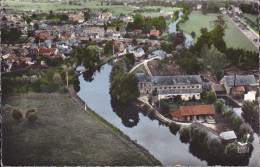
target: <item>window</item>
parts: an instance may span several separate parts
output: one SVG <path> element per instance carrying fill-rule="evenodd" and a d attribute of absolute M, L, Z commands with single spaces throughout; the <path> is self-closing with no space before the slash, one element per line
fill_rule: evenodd
<path fill-rule="evenodd" d="M 172 87 L 175 89 L 176 89 L 176 87 Z"/>
<path fill-rule="evenodd" d="M 199 88 L 199 86 L 196 87 Z"/>
<path fill-rule="evenodd" d="M 194 86 L 191 87 L 194 88 Z"/>
<path fill-rule="evenodd" d="M 180 87 L 177 88 L 180 89 Z"/>
<path fill-rule="evenodd" d="M 185 89 L 185 86 L 183 86 L 183 89 Z"/>
<path fill-rule="evenodd" d="M 190 86 L 186 87 L 189 88 L 190 88 Z"/>

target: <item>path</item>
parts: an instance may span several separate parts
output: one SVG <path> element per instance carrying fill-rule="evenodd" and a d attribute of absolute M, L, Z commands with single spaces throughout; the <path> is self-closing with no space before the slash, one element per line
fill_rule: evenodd
<path fill-rule="evenodd" d="M 145 68 L 147 72 L 151 77 L 152 75 L 152 74 L 147 64 L 149 61 L 156 59 L 159 59 L 157 58 L 161 59 L 161 57 L 159 56 L 157 56 L 150 59 L 146 60 L 145 60 L 138 64 L 129 71 L 129 73 L 131 73 L 137 68 L 142 65 L 144 65 Z"/>

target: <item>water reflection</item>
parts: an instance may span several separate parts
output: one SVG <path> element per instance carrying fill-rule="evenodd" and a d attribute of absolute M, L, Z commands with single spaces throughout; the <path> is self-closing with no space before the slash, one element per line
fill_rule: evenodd
<path fill-rule="evenodd" d="M 84 80 L 88 82 L 92 82 L 94 79 L 94 75 L 96 71 L 99 72 L 100 72 L 101 67 L 96 68 L 98 69 L 90 69 L 85 72 L 83 72 L 83 76 Z"/>
<path fill-rule="evenodd" d="M 139 108 L 131 104 L 124 104 L 117 101 L 116 99 L 112 98 L 111 99 L 111 104 L 113 111 L 114 112 L 115 112 L 117 116 L 121 118 L 122 122 L 122 124 L 126 127 L 131 128 L 137 125 L 140 119 L 139 116 L 138 112 L 140 112 Z"/>

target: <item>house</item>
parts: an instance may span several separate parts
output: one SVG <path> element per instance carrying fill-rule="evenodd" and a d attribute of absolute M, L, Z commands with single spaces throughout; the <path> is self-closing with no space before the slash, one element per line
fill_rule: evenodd
<path fill-rule="evenodd" d="M 44 34 L 42 33 L 43 34 L 39 33 L 37 36 L 41 39 L 47 39 L 49 36 L 49 34 L 45 33 Z"/>
<path fill-rule="evenodd" d="M 134 53 L 134 49 L 131 45 L 127 45 L 129 46 L 125 48 L 124 52 L 125 54 L 130 53 Z"/>
<path fill-rule="evenodd" d="M 200 100 L 201 96 L 200 97 L 201 91 L 201 89 L 167 89 L 163 90 L 157 90 L 158 100 L 170 98 L 177 96 L 180 96 L 182 100 L 187 101 L 193 98 L 193 97 L 198 100 Z"/>
<path fill-rule="evenodd" d="M 139 48 L 136 50 L 135 49 L 134 55 L 137 59 L 138 58 L 144 55 L 146 53 L 144 51 L 141 47 Z"/>
<path fill-rule="evenodd" d="M 141 35 L 142 34 L 142 30 L 134 30 L 133 33 L 135 35 Z"/>
<path fill-rule="evenodd" d="M 39 47 L 38 53 L 40 54 L 38 55 L 42 55 L 49 56 L 54 54 L 57 55 L 58 51 L 58 50 L 53 48 Z"/>
<path fill-rule="evenodd" d="M 212 87 L 213 91 L 217 94 L 215 95 L 222 95 L 226 94 L 226 90 L 223 84 L 213 84 Z"/>
<path fill-rule="evenodd" d="M 242 89 L 240 88 L 238 89 L 237 87 L 244 87 L 245 91 L 243 92 L 247 92 L 250 89 L 257 89 L 257 85 L 258 86 L 260 85 L 257 83 L 255 78 L 254 75 L 228 75 L 230 76 L 225 76 L 221 79 L 220 83 L 223 84 L 226 90 L 226 92 L 228 95 L 232 95 L 232 91 L 242 91 Z"/>
<path fill-rule="evenodd" d="M 210 120 L 209 121 L 208 123 L 213 121 L 213 118 L 212 118 L 215 113 L 215 111 L 213 105 L 195 105 L 191 106 L 181 106 L 178 110 L 174 110 L 170 112 L 170 116 L 171 115 L 173 120 L 183 122 L 191 122 L 197 120 L 201 122 L 202 122 Z"/>
<path fill-rule="evenodd" d="M 219 134 L 219 138 L 220 138 L 222 143 L 225 144 L 227 144 L 232 142 L 236 142 L 237 141 L 237 137 L 235 133 L 233 132 L 235 131 L 225 131 L 227 132 L 223 132 Z"/>
<path fill-rule="evenodd" d="M 123 36 L 125 35 L 127 31 L 126 32 L 125 28 L 121 28 L 119 31 L 122 37 Z"/>
<path fill-rule="evenodd" d="M 74 21 L 76 21 L 80 23 L 84 22 L 84 15 L 81 11 L 80 13 L 76 13 L 76 14 L 73 13 L 69 14 L 69 20 Z"/>
<path fill-rule="evenodd" d="M 235 88 L 234 86 L 231 93 L 234 98 L 243 98 L 245 93 L 245 90 L 243 86 L 236 86 Z"/>
<path fill-rule="evenodd" d="M 64 32 L 59 34 L 59 38 L 66 39 L 70 39 L 72 36 L 72 34 L 68 32 Z M 75 35 L 74 36 L 75 38 Z"/>
<path fill-rule="evenodd" d="M 177 92 L 174 91 L 170 92 L 163 93 L 165 92 L 161 92 L 163 94 L 167 97 L 165 94 L 170 93 L 174 94 L 177 93 L 182 93 L 187 94 L 187 90 L 189 92 L 194 92 L 194 94 L 198 95 L 197 98 L 200 98 L 200 96 L 197 92 L 202 93 L 203 89 L 202 88 L 202 80 L 200 76 L 201 75 L 185 75 L 165 76 L 150 76 L 146 74 L 142 73 L 136 73 L 135 76 L 138 82 L 138 87 L 141 95 L 144 95 L 149 94 L 149 95 L 161 93 L 160 92 L 159 90 L 181 90 Z"/>
<path fill-rule="evenodd" d="M 160 30 L 150 30 L 150 36 L 153 35 L 157 37 L 159 37 L 160 32 L 158 31 Z"/>
<path fill-rule="evenodd" d="M 98 17 L 98 19 L 103 20 L 108 20 L 112 17 L 112 13 L 108 12 L 102 12 Z"/>

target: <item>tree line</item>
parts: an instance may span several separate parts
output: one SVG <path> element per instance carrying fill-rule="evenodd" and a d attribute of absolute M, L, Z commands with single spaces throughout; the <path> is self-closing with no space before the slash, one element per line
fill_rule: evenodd
<path fill-rule="evenodd" d="M 120 60 L 115 63 L 110 74 L 110 79 L 109 77 L 110 85 L 110 93 L 111 97 L 122 103 L 125 103 L 130 102 L 136 99 L 139 95 L 138 83 L 134 75 L 132 74 L 128 74 L 128 72 L 132 67 L 134 64 L 134 58 L 133 54 L 127 54 L 126 57 Z"/>

